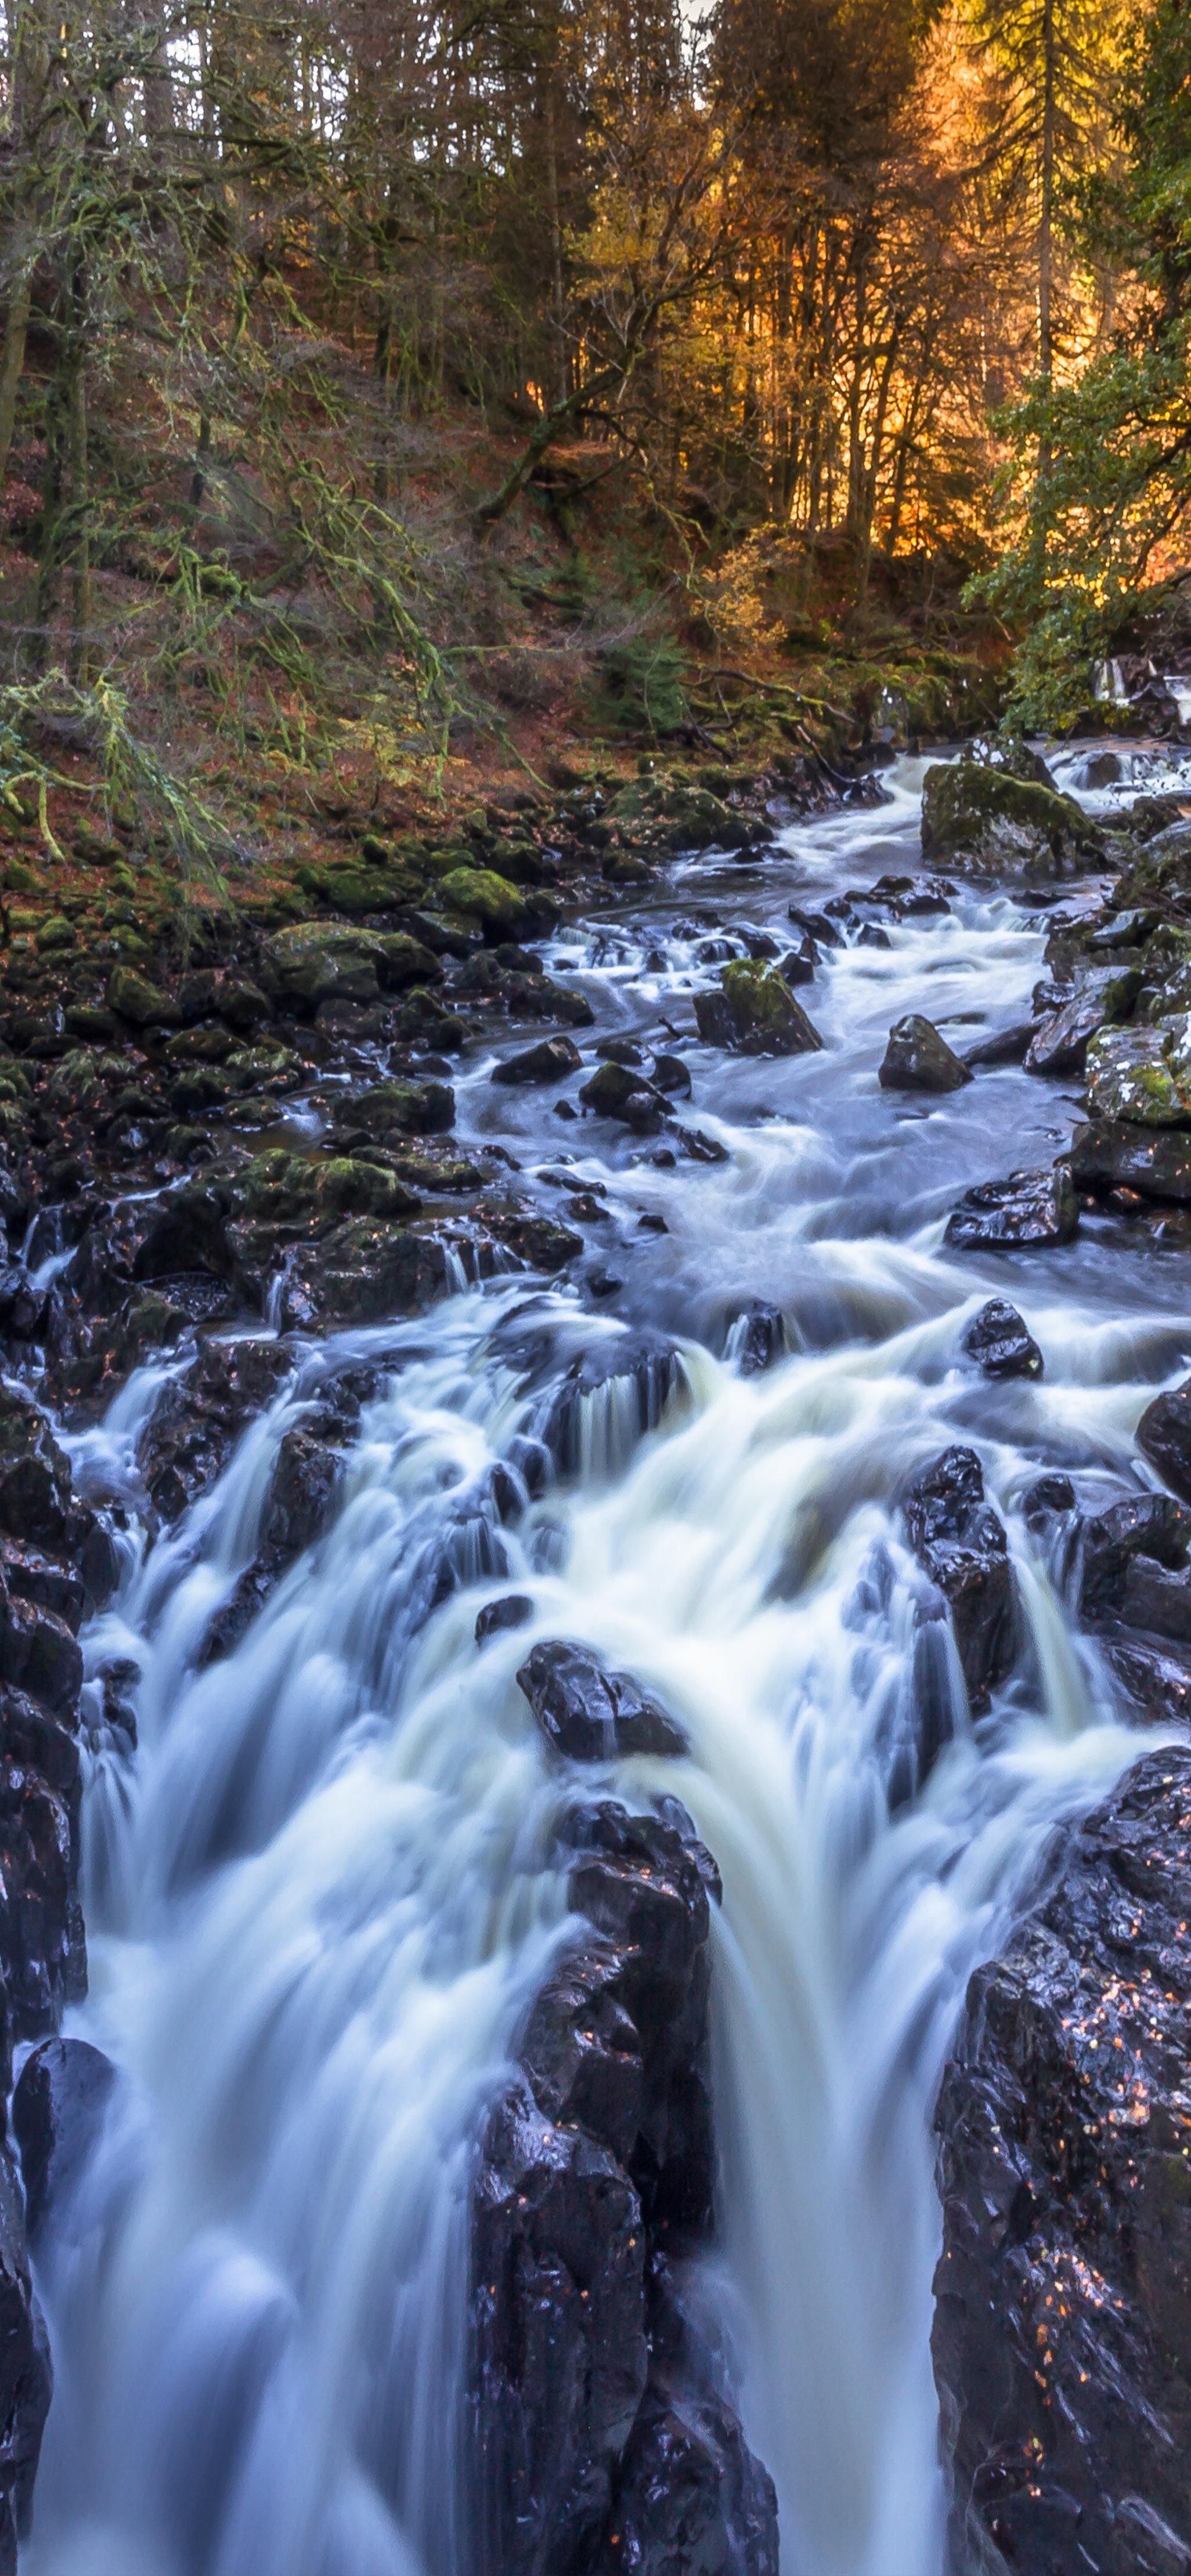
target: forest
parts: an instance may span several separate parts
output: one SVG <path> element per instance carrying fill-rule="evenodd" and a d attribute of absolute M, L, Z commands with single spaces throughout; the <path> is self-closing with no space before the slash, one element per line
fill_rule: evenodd
<path fill-rule="evenodd" d="M 792 0 L 449 0 L 295 0 L 288 6 L 8 0 L 0 174 L 1 770 L 14 818 L 83 767 L 106 795 L 148 797 L 178 853 L 235 847 L 261 817 L 331 795 L 438 797 L 468 775 L 602 741 L 717 740 L 763 718 L 797 734 L 824 704 L 936 735 L 992 711 L 1013 725 L 1069 726 L 1097 700 L 1103 663 L 1155 599 L 1177 620 L 1191 500 L 1191 16 L 1183 0 Z"/>

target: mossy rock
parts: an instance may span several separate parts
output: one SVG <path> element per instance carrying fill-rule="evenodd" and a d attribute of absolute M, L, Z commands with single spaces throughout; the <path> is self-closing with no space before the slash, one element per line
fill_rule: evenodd
<path fill-rule="evenodd" d="M 922 854 L 931 866 L 962 866 L 976 874 L 1022 873 L 1042 881 L 1085 870 L 1104 856 L 1103 836 L 1074 801 L 1034 775 L 1016 774 L 1023 764 L 964 755 L 955 762 L 928 767 L 923 785 Z"/>
<path fill-rule="evenodd" d="M 123 963 L 113 969 L 108 981 L 106 996 L 108 1009 L 138 1028 L 177 1026 L 181 1016 L 178 1004 L 134 967 Z"/>
<path fill-rule="evenodd" d="M 59 1059 L 48 1076 L 41 1096 L 43 1104 L 55 1115 L 77 1115 L 92 1119 L 109 1105 L 116 1089 L 127 1082 L 128 1065 L 124 1057 L 93 1046 L 75 1047 Z"/>
<path fill-rule="evenodd" d="M 304 866 L 297 871 L 297 881 L 303 891 L 339 912 L 362 917 L 390 910 L 399 910 L 418 900 L 424 881 L 422 875 L 411 870 L 372 865 L 354 868 Z"/>
<path fill-rule="evenodd" d="M 393 1218 L 416 1214 L 421 1201 L 396 1173 L 367 1161 L 341 1155 L 320 1161 L 275 1148 L 256 1156 L 236 1178 L 237 1195 L 245 1212 L 254 1223 L 323 1222 L 353 1216 Z"/>
<path fill-rule="evenodd" d="M 274 933 L 263 945 L 261 956 L 262 980 L 269 995 L 297 1010 L 313 1012 L 322 1002 L 343 1000 L 365 1002 L 378 999 L 383 951 L 380 935 L 345 925 L 307 922 Z"/>
<path fill-rule="evenodd" d="M 822 1039 L 775 966 L 758 961 L 734 960 L 721 969 L 721 991 L 695 995 L 695 1014 L 700 1033 L 705 1042 L 749 1055 L 789 1055 L 821 1050 Z"/>
<path fill-rule="evenodd" d="M 7 888 L 15 892 L 34 893 L 42 889 L 44 880 L 35 869 L 22 860 L 9 857 L 4 864 L 4 882 Z"/>
<path fill-rule="evenodd" d="M 454 1123 L 455 1101 L 452 1087 L 438 1081 L 392 1080 L 358 1092 L 338 1104 L 337 1128 L 381 1143 L 390 1136 L 430 1136 L 448 1133 Z"/>
<path fill-rule="evenodd" d="M 48 916 L 35 936 L 35 945 L 39 955 L 53 955 L 74 949 L 78 943 L 78 934 L 73 924 L 60 913 Z"/>
<path fill-rule="evenodd" d="M 1086 1057 L 1088 1104 L 1093 1118 L 1101 1122 L 1124 1121 L 1145 1128 L 1191 1128 L 1191 1016 L 1183 1015 L 1164 1022 L 1103 1029 L 1090 1039 Z"/>
<path fill-rule="evenodd" d="M 449 909 L 476 920 L 486 934 L 512 935 L 525 923 L 525 907 L 520 893 L 506 878 L 491 870 L 457 865 L 442 877 L 438 890 L 440 899 Z"/>
<path fill-rule="evenodd" d="M 288 1266 L 282 1290 L 280 1321 L 284 1330 L 331 1324 L 372 1324 L 421 1313 L 449 1290 L 447 1254 L 442 1243 L 432 1232 L 366 1217 L 350 1218 L 308 1248 L 300 1247 Z"/>

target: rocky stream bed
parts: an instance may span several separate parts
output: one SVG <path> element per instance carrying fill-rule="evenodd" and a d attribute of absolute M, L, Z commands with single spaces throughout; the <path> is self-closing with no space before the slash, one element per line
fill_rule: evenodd
<path fill-rule="evenodd" d="M 769 2576 L 1191 2571 L 1187 1846 L 1191 1801 L 1191 757 L 1126 741 L 1056 754 L 981 751 L 841 778 L 794 756 L 780 771 L 570 792 L 477 820 L 467 847 L 405 852 L 370 837 L 303 889 L 304 917 L 219 919 L 185 955 L 175 923 L 7 901 L 1 1057 L 0 1952 L 10 2113 L 0 2178 L 0 2567 L 56 2576 Z"/>

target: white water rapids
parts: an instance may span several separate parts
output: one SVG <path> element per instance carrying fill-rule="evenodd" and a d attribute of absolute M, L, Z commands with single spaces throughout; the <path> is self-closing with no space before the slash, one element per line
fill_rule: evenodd
<path fill-rule="evenodd" d="M 511 1531 L 484 1512 L 484 1473 L 530 1419 L 512 1332 L 573 1348 L 576 1298 L 510 1280 L 457 1297 L 424 1322 L 310 1349 L 274 1412 L 251 1429 L 221 1483 L 167 1540 L 133 1549 L 120 1596 L 88 1638 L 93 1665 L 121 1652 L 139 1664 L 139 1750 L 97 1753 L 85 1808 L 91 1999 L 69 2026 L 109 2051 L 127 2081 L 39 2279 L 56 2369 L 27 2576 L 470 2576 L 462 2459 L 468 2166 L 479 2121 L 565 1919 L 551 1827 L 573 1784 L 547 1756 L 513 1677 L 535 1635 L 586 1639 L 653 1689 L 689 1729 L 691 1760 L 621 1764 L 614 1782 L 630 1802 L 663 1787 L 684 1800 L 724 1874 L 713 1938 L 720 2235 L 706 2287 L 736 2352 L 747 2433 L 779 2487 L 783 2576 L 936 2576 L 943 2514 L 929 2340 L 936 2235 L 931 2102 L 969 1971 L 998 1942 L 1056 1820 L 1091 1804 L 1137 1750 L 1015 1507 L 1043 1466 L 1075 1468 L 1086 1489 L 1130 1476 L 1140 1408 L 1191 1354 L 1188 1264 L 1096 1223 L 1066 1252 L 981 1264 L 941 1253 L 944 1213 L 967 1182 L 1052 1158 L 1069 1130 L 1070 1106 L 1018 1071 L 989 1072 L 946 1100 L 907 1104 L 874 1081 L 890 1022 L 921 1008 L 958 1044 L 1027 1012 L 1046 925 L 1008 895 L 963 890 L 950 913 L 903 921 L 880 946 L 835 950 L 802 997 L 828 1043 L 822 1056 L 759 1064 L 690 1047 L 697 1124 L 728 1146 L 726 1164 L 658 1166 L 605 1127 L 560 1126 L 543 1096 L 490 1091 L 485 1061 L 460 1086 L 460 1125 L 607 1189 L 606 1252 L 627 1283 L 620 1309 L 684 1334 L 691 1396 L 628 1455 L 609 1399 L 593 1399 L 588 1476 L 551 1487 Z M 909 1703 L 913 1593 L 895 1507 L 904 1477 L 956 1438 L 975 1443 L 1011 1535 L 1030 1640 L 989 1718 L 962 1725 L 918 1800 L 890 1815 L 881 1781 Z M 709 904 L 724 924 L 782 925 L 786 906 L 914 864 L 918 764 L 901 764 L 887 807 L 792 830 L 761 868 L 702 862 L 679 871 L 649 921 L 568 932 L 556 953 L 622 1034 L 682 1020 Z M 228 1659 L 197 1666 L 205 1625 L 250 1560 L 273 1447 L 344 1353 L 385 1360 L 333 1527 L 283 1581 Z M 1045 1351 L 1045 1379 L 993 1388 L 959 1358 L 962 1326 L 989 1293 L 1011 1295 Z M 131 1453 L 158 1382 L 146 1372 L 74 1451 L 78 1472 L 135 1494 Z M 792 1355 L 759 1379 L 714 1356 L 740 1299 L 762 1293 L 784 1308 Z M 474 1644 L 476 1609 L 511 1587 L 533 1596 L 533 1626 Z"/>

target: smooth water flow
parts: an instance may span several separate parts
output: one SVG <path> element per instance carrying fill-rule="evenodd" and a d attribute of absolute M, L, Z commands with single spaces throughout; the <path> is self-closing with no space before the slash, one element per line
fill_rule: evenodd
<path fill-rule="evenodd" d="M 28 2576 L 470 2576 L 463 2415 L 468 2159 L 527 2002 L 568 1928 L 552 1828 L 575 1783 L 547 1760 L 514 1675 L 533 1636 L 587 1639 L 657 1692 L 689 1728 L 691 1760 L 621 1764 L 614 1784 L 632 1802 L 663 1786 L 684 1799 L 724 1873 L 713 1943 L 721 2230 L 706 2287 L 733 2340 L 748 2434 L 779 2486 L 784 2576 L 934 2576 L 942 2513 L 929 2342 L 936 2218 L 931 2101 L 968 1973 L 1011 1919 L 1054 1821 L 1091 1803 L 1137 1749 L 1016 1508 L 1043 1464 L 1119 1480 L 1143 1402 L 1191 1353 L 1191 1289 L 1184 1254 L 1131 1250 L 1125 1228 L 1096 1223 L 1066 1252 L 981 1266 L 942 1255 L 944 1214 L 967 1182 L 1053 1157 L 1070 1122 L 1053 1088 L 1008 1070 L 917 1105 L 879 1090 L 874 1076 L 892 1020 L 921 1008 L 959 1045 L 1028 1011 L 1046 924 L 1005 894 L 973 892 L 830 956 L 803 997 L 827 1043 L 822 1055 L 774 1062 L 714 1056 L 689 1044 L 691 989 L 718 971 L 706 948 L 787 925 L 784 909 L 916 864 L 917 763 L 901 764 L 885 807 L 788 831 L 780 862 L 687 864 L 644 918 L 567 930 L 552 963 L 582 981 L 606 1030 L 678 1033 L 696 1077 L 686 1122 L 728 1149 L 726 1162 L 667 1161 L 604 1126 L 562 1126 L 548 1097 L 491 1090 L 483 1063 L 460 1084 L 460 1131 L 501 1136 L 560 1190 L 597 1182 L 607 1195 L 600 1242 L 629 1312 L 684 1336 L 685 1378 L 656 1430 L 635 1446 L 611 1396 L 589 1417 L 574 1472 L 505 1528 L 487 1472 L 541 1405 L 522 1372 L 532 1344 L 538 1390 L 580 1343 L 619 1327 L 521 1279 L 459 1294 L 424 1322 L 313 1349 L 213 1491 L 168 1540 L 132 1547 L 122 1592 L 89 1639 L 93 1660 L 136 1660 L 139 1751 L 100 1730 L 85 1818 L 92 1997 L 74 2021 L 125 2073 L 102 2141 L 39 2275 L 57 2371 Z M 973 1725 L 952 1653 L 937 1676 L 960 1721 L 923 1794 L 892 1812 L 886 1792 L 911 1716 L 919 1577 L 899 1535 L 895 1498 L 907 1474 L 956 1438 L 975 1443 L 1009 1529 L 1030 1638 L 1016 1677 Z M 345 1361 L 381 1363 L 333 1528 L 272 1595 L 229 1658 L 203 1663 L 205 1631 L 251 1558 L 273 1447 Z M 992 1387 L 959 1360 L 963 1323 L 990 1292 L 1013 1295 L 1046 1353 L 1044 1381 Z M 160 1381 L 145 1371 L 74 1455 L 95 1486 L 135 1495 L 134 1441 Z M 730 1318 L 755 1294 L 783 1307 L 791 1356 L 759 1379 L 735 1373 Z M 533 1626 L 474 1645 L 476 1608 L 510 1586 L 533 1596 Z"/>

